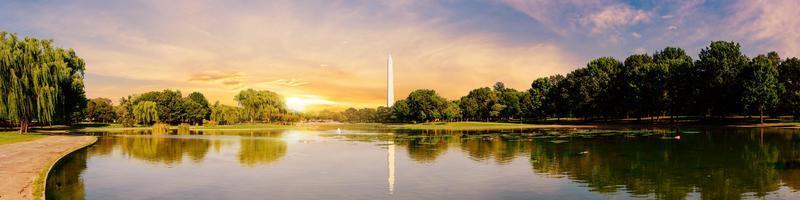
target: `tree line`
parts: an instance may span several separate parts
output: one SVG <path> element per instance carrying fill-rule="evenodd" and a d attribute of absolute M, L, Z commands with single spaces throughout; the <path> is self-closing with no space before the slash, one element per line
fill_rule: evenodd
<path fill-rule="evenodd" d="M 740 43 L 714 40 L 709 46 L 702 49 L 696 61 L 681 48 L 667 47 L 652 54 L 637 54 L 629 56 L 622 62 L 612 57 L 603 57 L 592 60 L 584 67 L 575 70 L 565 75 L 556 75 L 535 79 L 525 92 L 505 87 L 501 81 L 490 87 L 484 87 L 471 90 L 467 95 L 455 100 L 448 100 L 438 95 L 435 91 L 426 89 L 415 90 L 407 98 L 397 101 L 392 107 L 365 108 L 359 109 L 351 108 L 341 112 L 321 112 L 318 118 L 355 122 L 420 122 L 450 120 L 492 121 L 514 119 L 580 118 L 586 120 L 608 120 L 632 118 L 636 119 L 685 116 L 720 117 L 739 115 L 749 116 L 758 115 L 763 123 L 763 116 L 787 115 L 800 116 L 800 60 L 796 58 L 781 59 L 775 51 L 749 58 L 742 53 Z"/>
<path fill-rule="evenodd" d="M 211 105 L 203 94 L 199 92 L 193 92 L 186 96 L 182 96 L 181 92 L 177 90 L 154 91 L 121 98 L 117 106 L 112 105 L 110 100 L 103 98 L 91 99 L 88 103 L 85 115 L 87 121 L 96 122 L 116 122 L 129 127 L 137 124 L 144 125 L 151 125 L 155 123 L 178 124 L 228 124 L 264 122 L 268 123 L 277 121 L 284 122 L 296 122 L 302 118 L 298 113 L 288 113 L 283 97 L 276 93 L 266 90 L 259 90 L 247 89 L 239 92 L 234 98 L 238 106 L 223 105 L 218 102 Z"/>

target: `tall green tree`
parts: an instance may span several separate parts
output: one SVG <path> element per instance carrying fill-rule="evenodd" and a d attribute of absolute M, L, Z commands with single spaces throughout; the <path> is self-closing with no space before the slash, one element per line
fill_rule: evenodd
<path fill-rule="evenodd" d="M 202 119 L 208 119 L 210 115 L 211 111 L 211 107 L 208 101 L 204 95 L 202 93 L 198 92 L 192 92 L 186 97 L 189 99 L 198 104 L 203 108 L 203 112 L 204 116 L 203 115 Z"/>
<path fill-rule="evenodd" d="M 698 102 L 702 104 L 705 113 L 713 115 L 722 116 L 729 115 L 735 113 L 739 110 L 740 106 L 736 105 L 740 93 L 736 85 L 738 82 L 737 78 L 741 70 L 748 65 L 749 59 L 741 52 L 739 44 L 734 42 L 718 41 L 713 41 L 709 46 L 701 50 L 695 65 L 697 69 L 699 81 L 697 86 L 701 88 L 700 95 Z"/>
<path fill-rule="evenodd" d="M 396 101 L 392 107 L 391 106 L 392 113 L 392 117 L 394 121 L 398 121 L 403 122 L 411 120 L 411 111 L 405 99 L 401 99 L 401 100 Z"/>
<path fill-rule="evenodd" d="M 630 55 L 624 62 L 621 76 L 615 81 L 619 90 L 614 92 L 617 95 L 621 95 L 623 108 L 622 113 L 624 117 L 632 114 L 638 118 L 645 116 L 646 110 L 650 105 L 645 104 L 644 98 L 647 98 L 646 94 L 644 90 L 651 84 L 654 84 L 648 78 L 649 69 L 654 63 L 653 58 L 646 54 Z"/>
<path fill-rule="evenodd" d="M 181 122 L 193 124 L 201 124 L 206 117 L 209 113 L 208 109 L 199 103 L 195 101 L 190 98 L 184 98 L 181 107 L 181 113 L 183 114 L 181 117 Z"/>
<path fill-rule="evenodd" d="M 406 99 L 407 104 L 412 112 L 412 116 L 413 120 L 418 121 L 433 121 L 438 120 L 443 118 L 442 112 L 447 106 L 447 100 L 440 96 L 433 90 L 423 89 L 412 91 Z"/>
<path fill-rule="evenodd" d="M 220 124 L 235 124 L 241 121 L 241 108 L 220 104 L 217 101 L 212 107 L 211 120 L 216 122 Z"/>
<path fill-rule="evenodd" d="M 443 118 L 450 121 L 457 120 L 461 118 L 462 116 L 461 110 L 458 101 L 452 101 L 448 103 L 446 107 L 443 111 Z"/>
<path fill-rule="evenodd" d="M 800 59 L 796 58 L 789 58 L 782 62 L 779 67 L 779 81 L 784 89 L 781 93 L 781 108 L 784 112 L 782 113 L 790 114 L 795 116 L 795 118 L 800 118 Z"/>
<path fill-rule="evenodd" d="M 77 56 L 73 50 L 60 48 L 52 46 L 53 41 L 30 38 L 19 39 L 15 34 L 9 34 L 5 32 L 0 32 L 0 118 L 20 125 L 20 133 L 26 133 L 32 122 L 45 123 L 62 121 L 69 122 L 78 118 L 79 114 L 86 105 L 86 101 L 83 90 L 83 73 L 85 65 L 82 59 Z"/>
<path fill-rule="evenodd" d="M 500 117 L 505 118 L 514 118 L 521 117 L 523 113 L 523 104 L 522 98 L 524 97 L 524 93 L 516 90 L 512 88 L 506 88 L 502 82 L 498 82 L 496 85 L 502 85 L 502 87 L 495 87 L 495 91 L 498 95 L 498 103 L 502 105 L 503 109 L 499 111 Z"/>
<path fill-rule="evenodd" d="M 159 122 L 159 115 L 157 105 L 157 103 L 150 101 L 140 101 L 133 107 L 133 111 L 134 117 L 136 121 L 144 125 L 149 125 L 156 122 Z"/>
<path fill-rule="evenodd" d="M 758 113 L 761 123 L 763 123 L 765 111 L 768 111 L 777 106 L 778 102 L 779 93 L 782 89 L 778 79 L 778 63 L 775 62 L 781 59 L 771 59 L 765 55 L 759 55 L 752 60 L 742 71 L 740 78 L 742 91 L 741 100 L 744 111 L 748 113 Z"/>
<path fill-rule="evenodd" d="M 498 103 L 499 98 L 496 92 L 490 88 L 486 87 L 471 90 L 466 96 L 465 96 L 460 99 L 460 106 L 462 110 L 463 114 L 465 118 L 473 119 L 477 120 L 488 119 L 491 117 L 492 107 Z"/>
<path fill-rule="evenodd" d="M 134 126 L 136 122 L 137 122 L 133 113 L 133 108 L 134 106 L 132 102 L 131 98 L 133 97 L 129 96 L 127 98 L 123 97 L 120 100 L 119 105 L 115 107 L 115 110 L 118 121 L 120 123 L 125 127 L 130 127 Z"/>
<path fill-rule="evenodd" d="M 180 123 L 184 121 L 186 115 L 183 108 L 185 102 L 180 91 L 176 90 L 165 90 L 161 91 L 155 91 L 149 92 L 139 95 L 132 100 L 133 106 L 143 101 L 150 101 L 156 103 L 160 122 L 170 123 L 171 124 L 176 124 Z"/>
<path fill-rule="evenodd" d="M 110 122 L 114 121 L 116 117 L 111 100 L 106 98 L 95 98 L 88 101 L 86 108 L 86 117 L 89 121 L 96 122 Z"/>
<path fill-rule="evenodd" d="M 243 107 L 243 113 L 250 122 L 253 122 L 257 120 L 264 120 L 269 122 L 274 115 L 286 112 L 286 106 L 283 97 L 271 91 L 265 90 L 258 90 L 249 89 L 240 91 L 240 93 L 236 95 L 234 99 Z"/>
<path fill-rule="evenodd" d="M 523 111 L 527 116 L 541 119 L 545 119 L 548 114 L 555 114 L 556 110 L 555 105 L 553 101 L 555 97 L 552 93 L 554 89 L 563 78 L 561 75 L 549 76 L 551 77 L 538 78 L 531 83 L 531 87 L 523 97 L 521 100 L 522 102 Z"/>
<path fill-rule="evenodd" d="M 669 100 L 668 105 L 670 114 L 674 116 L 679 115 L 692 115 L 697 114 L 698 109 L 697 102 L 697 97 L 700 93 L 697 74 L 697 70 L 693 64 L 693 60 L 683 49 L 674 47 L 666 47 L 665 49 L 656 52 L 653 56 L 655 63 L 668 65 L 669 75 L 667 83 L 668 85 Z"/>

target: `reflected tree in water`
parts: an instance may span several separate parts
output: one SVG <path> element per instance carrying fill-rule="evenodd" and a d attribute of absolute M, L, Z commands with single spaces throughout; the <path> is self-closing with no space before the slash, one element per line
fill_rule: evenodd
<path fill-rule="evenodd" d="M 281 140 L 278 138 L 242 138 L 240 141 L 240 152 L 238 156 L 241 166 L 253 167 L 258 165 L 269 164 L 277 161 L 285 156 L 288 148 L 286 142 Z"/>
<path fill-rule="evenodd" d="M 758 197 L 763 197 L 769 192 L 777 190 L 780 185 L 780 179 L 775 164 L 781 156 L 781 141 L 774 141 L 769 137 L 770 142 L 760 143 L 752 138 L 758 133 L 730 133 L 724 132 L 718 134 L 731 134 L 727 137 L 717 137 L 713 140 L 706 134 L 687 135 L 683 137 L 696 137 L 678 141 L 653 138 L 635 138 L 571 139 L 568 143 L 557 144 L 546 142 L 536 142 L 531 152 L 531 163 L 535 172 L 557 176 L 566 176 L 577 182 L 584 183 L 593 191 L 603 193 L 617 193 L 622 188 L 634 195 L 644 195 L 653 194 L 660 199 L 683 199 L 695 190 L 700 191 L 702 199 L 740 199 L 744 193 L 751 193 Z M 785 152 L 794 152 L 792 149 Z"/>
<path fill-rule="evenodd" d="M 116 140 L 113 142 L 119 146 L 123 154 L 134 158 L 151 162 L 172 165 L 181 163 L 184 156 L 188 156 L 193 162 L 199 162 L 203 160 L 211 145 L 208 139 L 184 138 L 150 137 L 143 137 L 132 136 L 128 137 L 112 137 Z"/>
<path fill-rule="evenodd" d="M 419 163 L 432 163 L 440 156 L 446 152 L 450 143 L 457 142 L 461 138 L 457 136 L 449 134 L 434 134 L 430 135 L 407 136 L 395 138 L 395 144 L 407 147 L 408 155 L 410 159 Z"/>
<path fill-rule="evenodd" d="M 52 170 L 47 179 L 46 193 L 45 195 L 47 199 L 71 200 L 72 199 L 81 200 L 85 198 L 85 192 L 83 180 L 76 174 L 81 174 L 87 167 L 87 150 L 79 150 L 59 162 Z"/>

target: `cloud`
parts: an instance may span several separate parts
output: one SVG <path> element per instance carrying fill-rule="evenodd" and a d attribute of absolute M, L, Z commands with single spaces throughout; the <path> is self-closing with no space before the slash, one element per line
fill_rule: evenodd
<path fill-rule="evenodd" d="M 641 38 L 642 37 L 641 34 L 640 34 L 636 32 L 632 32 L 631 35 L 635 38 Z"/>
<path fill-rule="evenodd" d="M 276 80 L 275 80 L 263 83 L 263 84 L 271 86 L 286 87 L 297 87 L 307 85 L 311 82 L 302 81 L 294 79 L 278 79 Z"/>
<path fill-rule="evenodd" d="M 671 25 L 667 27 L 667 30 L 674 30 L 678 29 L 678 27 L 674 25 Z"/>
<path fill-rule="evenodd" d="M 623 4 L 619 4 L 617 5 L 613 5 L 607 6 L 598 11 L 580 19 L 580 23 L 585 26 L 590 26 L 593 33 L 599 33 L 607 31 L 609 29 L 615 29 L 622 28 L 644 22 L 650 21 L 653 14 L 647 11 L 634 9 L 627 5 Z"/>
<path fill-rule="evenodd" d="M 762 0 L 754 1 L 740 0 L 733 5 L 733 10 L 736 14 L 729 20 L 728 24 L 737 29 L 733 34 L 738 38 L 744 39 L 746 41 L 756 43 L 762 41 L 767 43 L 759 49 L 763 52 L 773 50 L 777 50 L 785 56 L 800 56 L 800 33 L 800 19 L 796 8 L 800 7 L 800 2 L 793 0 L 782 0 L 766 1 Z"/>
<path fill-rule="evenodd" d="M 243 73 L 239 72 L 232 72 L 210 71 L 205 71 L 207 72 L 203 72 L 192 74 L 189 79 L 191 81 L 214 81 L 226 79 L 238 79 L 244 77 Z"/>
<path fill-rule="evenodd" d="M 192 74 L 190 76 L 188 80 L 191 82 L 212 83 L 218 83 L 230 88 L 236 89 L 240 89 L 243 85 L 243 81 L 246 80 L 246 76 L 243 73 L 234 71 L 227 72 L 219 71 L 211 70 L 213 71 L 208 71 Z"/>
<path fill-rule="evenodd" d="M 234 94 L 244 88 L 269 89 L 287 96 L 315 95 L 340 105 L 371 106 L 383 104 L 385 96 L 385 56 L 391 52 L 395 60 L 395 75 L 396 97 L 403 97 L 414 89 L 425 88 L 435 89 L 448 98 L 455 99 L 476 87 L 489 86 L 498 80 L 518 89 L 526 89 L 535 78 L 567 72 L 595 57 L 626 53 L 635 47 L 652 47 L 644 45 L 610 45 L 606 48 L 598 44 L 587 45 L 584 41 L 605 37 L 614 44 L 627 42 L 627 38 L 654 34 L 634 28 L 654 22 L 652 9 L 635 7 L 619 2 L 607 0 L 577 0 L 555 1 L 525 0 L 499 0 L 488 3 L 477 1 L 482 5 L 518 11 L 514 17 L 522 16 L 524 20 L 504 18 L 471 17 L 472 11 L 445 1 L 373 1 L 363 0 L 341 1 L 302 1 L 278 0 L 267 3 L 226 1 L 178 2 L 144 1 L 95 1 L 83 4 L 60 4 L 33 2 L 27 7 L 21 5 L 18 19 L 30 29 L 76 50 L 87 62 L 87 73 L 147 81 L 154 84 L 122 91 L 126 93 L 141 93 L 147 90 L 168 88 L 204 92 L 210 99 L 230 103 Z M 514 26 L 542 26 L 536 30 L 551 30 L 556 39 L 523 29 L 517 33 L 500 27 L 465 26 L 483 20 L 495 24 L 508 23 Z M 121 93 L 110 93 L 100 87 L 116 84 L 111 80 L 102 79 L 87 85 L 87 92 L 93 96 L 119 97 Z M 663 33 L 664 23 L 657 26 Z M 513 34 L 525 35 L 517 38 Z"/>
<path fill-rule="evenodd" d="M 649 22 L 654 14 L 650 11 L 635 9 L 628 5 L 613 1 L 604 1 L 600 0 L 596 1 L 569 0 L 559 1 L 530 0 L 497 0 L 501 3 L 505 4 L 514 9 L 523 13 L 562 36 L 565 36 L 584 32 L 589 29 L 590 33 L 596 34 L 612 30 L 623 29 L 629 26 L 645 22 Z"/>
<path fill-rule="evenodd" d="M 671 15 L 665 15 L 661 16 L 661 19 L 671 19 L 675 16 Z"/>

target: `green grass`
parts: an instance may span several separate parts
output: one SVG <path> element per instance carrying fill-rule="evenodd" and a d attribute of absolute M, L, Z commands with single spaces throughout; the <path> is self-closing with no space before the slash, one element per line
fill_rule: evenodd
<path fill-rule="evenodd" d="M 392 129 L 415 130 L 492 130 L 515 129 L 538 128 L 580 128 L 585 126 L 573 125 L 538 124 L 504 123 L 490 122 L 430 122 L 432 123 L 409 124 L 392 124 L 370 123 L 344 123 L 318 124 L 314 123 L 290 125 L 278 124 L 256 123 L 251 123 L 228 125 L 202 126 L 192 126 L 188 129 L 201 131 L 208 130 L 233 131 L 262 130 L 297 129 L 322 130 L 334 130 L 338 128 L 350 130 L 379 130 Z M 108 125 L 93 125 L 89 126 L 81 125 L 74 127 L 72 131 L 82 132 L 105 131 L 148 130 L 152 128 L 148 126 L 126 127 L 116 124 Z M 178 126 L 170 126 L 169 129 L 178 129 Z"/>
<path fill-rule="evenodd" d="M 511 129 L 538 128 L 560 127 L 563 125 L 552 125 L 530 124 L 508 123 L 486 122 L 435 122 L 431 123 L 411 124 L 394 125 L 390 125 L 390 127 L 398 129 L 428 130 L 488 130 Z M 572 126 L 566 125 L 565 127 L 579 127 L 577 126 Z"/>
<path fill-rule="evenodd" d="M 19 132 L 0 132 L 0 145 L 9 144 L 13 143 L 29 141 L 46 137 L 46 135 L 39 134 L 33 133 L 23 134 L 19 134 Z"/>
<path fill-rule="evenodd" d="M 214 130 L 237 129 L 246 129 L 250 130 L 267 129 L 278 129 L 297 128 L 302 126 L 289 125 L 277 124 L 255 123 L 252 124 L 249 123 L 245 124 L 226 125 L 204 126 L 193 126 L 189 129 L 196 130 Z"/>

